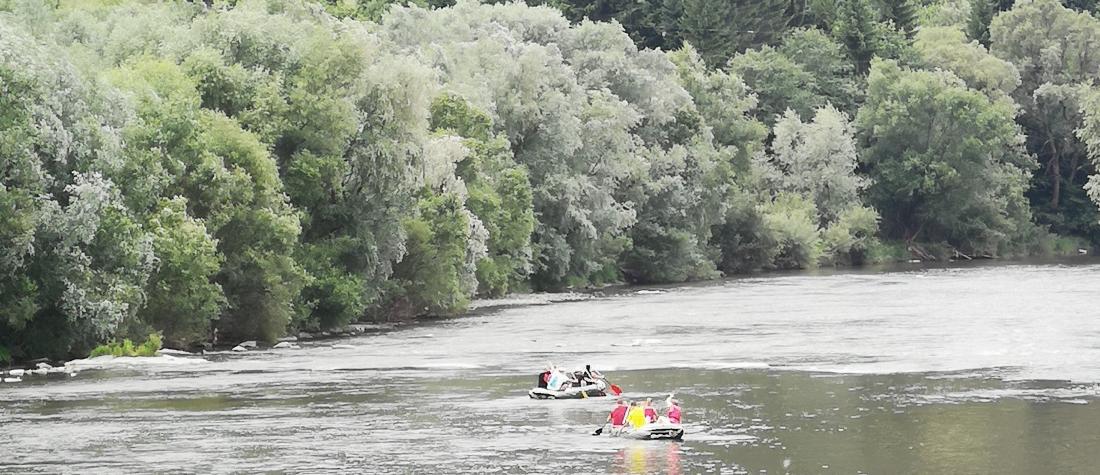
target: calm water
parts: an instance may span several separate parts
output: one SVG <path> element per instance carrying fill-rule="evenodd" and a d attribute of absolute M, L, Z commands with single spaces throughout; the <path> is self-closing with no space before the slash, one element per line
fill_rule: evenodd
<path fill-rule="evenodd" d="M 595 300 L 517 308 L 374 335 L 304 344 L 302 349 L 254 351 L 248 354 L 119 362 L 60 381 L 32 379 L 0 386 L 0 472 L 162 472 L 581 473 L 1097 473 L 1100 453 L 1100 264 L 1082 265 L 1022 265 L 768 277 L 656 290 Z M 688 432 L 684 442 L 643 442 L 591 436 L 611 405 L 607 400 L 532 401 L 524 394 L 547 359 L 572 367 L 591 362 L 634 397 L 662 399 L 672 391 L 683 401 Z"/>

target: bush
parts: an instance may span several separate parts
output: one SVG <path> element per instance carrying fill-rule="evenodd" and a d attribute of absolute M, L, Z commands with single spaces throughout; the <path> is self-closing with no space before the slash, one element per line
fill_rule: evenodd
<path fill-rule="evenodd" d="M 843 211 L 834 223 L 822 232 L 823 255 L 820 263 L 828 265 L 859 265 L 866 261 L 869 248 L 875 245 L 877 241 L 875 234 L 877 230 L 879 217 L 874 210 L 866 207 L 856 206 Z"/>
<path fill-rule="evenodd" d="M 900 262 L 905 262 L 910 258 L 910 254 L 904 241 L 883 241 L 875 239 L 868 246 L 865 257 L 865 263 L 874 264 Z"/>
<path fill-rule="evenodd" d="M 778 269 L 802 269 L 816 266 L 821 252 L 821 241 L 816 223 L 816 209 L 812 202 L 800 196 L 789 193 L 781 193 L 774 201 L 762 206 L 763 225 L 778 242 L 778 248 L 771 265 Z"/>
<path fill-rule="evenodd" d="M 147 357 L 156 356 L 157 351 L 161 349 L 162 341 L 160 334 L 153 333 L 149 335 L 146 341 L 136 347 L 130 339 L 124 339 L 121 343 L 113 342 L 103 345 L 98 346 L 90 353 L 89 357 L 95 357 L 109 355 L 117 357 L 127 356 L 134 357 Z"/>

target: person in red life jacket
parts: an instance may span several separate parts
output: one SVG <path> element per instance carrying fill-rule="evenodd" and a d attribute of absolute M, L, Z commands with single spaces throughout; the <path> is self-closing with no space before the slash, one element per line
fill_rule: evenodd
<path fill-rule="evenodd" d="M 678 401 L 674 400 L 671 396 L 667 399 L 668 408 L 667 409 L 667 417 L 669 422 L 675 424 L 681 424 L 682 418 L 681 409 L 678 404 Z"/>
<path fill-rule="evenodd" d="M 620 428 L 624 425 L 627 412 L 628 409 L 623 399 L 616 399 L 616 405 L 608 416 L 607 421 L 616 429 Z"/>
<path fill-rule="evenodd" d="M 644 408 L 644 416 L 647 423 L 655 423 L 658 419 L 658 415 L 656 409 L 652 407 L 652 399 L 648 398 L 645 403 Z"/>

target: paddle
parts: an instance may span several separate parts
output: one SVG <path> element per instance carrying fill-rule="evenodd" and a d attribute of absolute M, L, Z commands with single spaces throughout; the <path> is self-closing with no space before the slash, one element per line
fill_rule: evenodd
<path fill-rule="evenodd" d="M 622 394 L 622 390 L 619 386 L 614 384 L 610 384 L 609 388 L 610 388 L 611 393 L 616 396 L 618 396 Z"/>
<path fill-rule="evenodd" d="M 592 434 L 593 436 L 597 436 L 601 435 L 604 429 L 607 425 L 607 423 L 606 423 L 600 427 L 593 432 Z"/>

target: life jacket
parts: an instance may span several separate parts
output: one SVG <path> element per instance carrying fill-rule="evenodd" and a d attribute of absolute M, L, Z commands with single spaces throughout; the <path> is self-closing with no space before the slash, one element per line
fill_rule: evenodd
<path fill-rule="evenodd" d="M 646 421 L 651 423 L 658 421 L 658 415 L 655 409 L 651 407 L 644 407 L 644 414 Z"/>
<path fill-rule="evenodd" d="M 635 406 L 628 411 L 627 416 L 627 421 L 633 428 L 637 428 L 645 425 L 646 421 L 642 408 Z"/>
<path fill-rule="evenodd" d="M 612 426 L 623 426 L 628 407 L 624 406 L 616 406 L 611 412 L 611 422 Z"/>
<path fill-rule="evenodd" d="M 668 416 L 669 422 L 677 424 L 681 424 L 681 409 L 677 406 L 671 406 L 668 410 Z"/>

